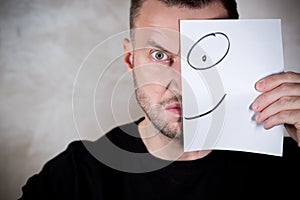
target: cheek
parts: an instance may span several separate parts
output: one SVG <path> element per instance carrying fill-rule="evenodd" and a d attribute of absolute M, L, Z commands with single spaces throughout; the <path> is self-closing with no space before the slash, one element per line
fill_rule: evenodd
<path fill-rule="evenodd" d="M 175 76 L 174 75 L 170 73 L 171 68 L 166 67 L 163 65 L 157 63 L 153 63 L 149 62 L 145 63 L 137 62 L 137 65 L 134 66 L 133 70 L 135 77 L 136 83 L 141 87 L 149 85 L 155 85 L 159 87 L 166 88 L 171 81 Z"/>
<path fill-rule="evenodd" d="M 162 98 L 165 92 L 165 88 L 155 84 L 149 84 L 147 85 L 143 85 L 145 86 L 138 87 L 138 90 L 144 94 L 147 98 L 148 99 L 153 103 L 158 103 Z"/>
<path fill-rule="evenodd" d="M 140 89 L 147 93 L 148 96 L 158 96 L 165 92 L 165 88 L 159 85 L 155 84 L 147 84 L 149 85 L 145 85 L 138 88 Z"/>
<path fill-rule="evenodd" d="M 168 84 L 171 81 L 167 79 L 171 76 L 166 75 L 164 70 L 161 67 L 154 64 L 147 64 L 149 65 L 145 65 L 136 67 L 136 66 L 133 68 L 136 81 L 137 85 L 141 87 L 149 85 L 156 85 L 165 88 Z"/>

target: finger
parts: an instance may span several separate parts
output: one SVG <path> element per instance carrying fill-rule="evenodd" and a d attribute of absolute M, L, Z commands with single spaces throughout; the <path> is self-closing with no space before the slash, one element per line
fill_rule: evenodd
<path fill-rule="evenodd" d="M 268 106 L 276 101 L 281 98 L 285 96 L 294 96 L 300 98 L 300 83 L 284 83 L 282 84 L 276 88 L 268 92 L 266 92 L 262 94 L 254 101 L 252 105 L 252 109 L 256 112 L 260 112 Z"/>
<path fill-rule="evenodd" d="M 295 126 L 296 127 L 300 127 L 300 110 L 286 110 L 281 112 L 280 112 L 270 117 L 264 121 L 263 125 L 265 129 L 269 129 L 274 127 L 274 126 L 286 124 L 290 124 Z"/>
<path fill-rule="evenodd" d="M 300 97 L 288 97 L 284 96 L 286 97 L 282 97 L 267 107 L 261 112 L 256 115 L 256 120 L 259 124 L 260 123 L 264 121 L 271 116 L 276 114 L 285 110 L 295 110 L 300 109 Z"/>
<path fill-rule="evenodd" d="M 260 92 L 266 92 L 271 90 L 275 88 L 284 83 L 300 83 L 300 75 L 299 73 L 291 72 L 284 72 L 280 73 L 268 76 L 258 81 L 255 85 L 256 90 L 257 90 Z"/>

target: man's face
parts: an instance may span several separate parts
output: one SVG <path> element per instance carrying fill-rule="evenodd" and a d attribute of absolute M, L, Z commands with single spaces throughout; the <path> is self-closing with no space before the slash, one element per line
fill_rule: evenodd
<path fill-rule="evenodd" d="M 213 3 L 201 9 L 193 9 L 173 7 L 168 7 L 163 3 L 158 1 L 148 0 L 143 5 L 138 16 L 135 20 L 135 26 L 134 37 L 132 43 L 134 49 L 132 55 L 133 60 L 131 64 L 135 83 L 137 100 L 146 115 L 146 120 L 150 122 L 163 134 L 169 138 L 182 138 L 182 120 L 181 83 L 180 48 L 179 19 L 209 19 L 228 18 L 227 12 L 224 8 L 221 3 Z"/>

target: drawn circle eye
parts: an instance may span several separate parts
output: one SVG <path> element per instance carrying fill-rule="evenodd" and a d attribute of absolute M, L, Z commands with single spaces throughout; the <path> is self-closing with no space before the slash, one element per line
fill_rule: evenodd
<path fill-rule="evenodd" d="M 227 35 L 221 32 L 214 32 L 216 33 L 211 33 L 206 35 L 202 37 L 198 40 L 196 42 L 191 48 L 188 52 L 187 57 L 187 61 L 190 66 L 194 69 L 199 70 L 205 70 L 213 67 L 220 63 L 226 56 L 228 54 L 230 47 L 230 43 L 229 39 Z"/>
<path fill-rule="evenodd" d="M 155 50 L 157 51 L 153 51 L 151 54 L 152 57 L 156 60 L 163 61 L 168 59 L 168 55 L 162 51 L 161 51 Z"/>

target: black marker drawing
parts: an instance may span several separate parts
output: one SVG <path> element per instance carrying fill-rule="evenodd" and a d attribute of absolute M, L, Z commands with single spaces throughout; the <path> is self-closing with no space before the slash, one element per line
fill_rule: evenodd
<path fill-rule="evenodd" d="M 187 61 L 190 67 L 191 67 L 196 70 L 206 70 L 216 66 L 217 65 L 226 57 L 229 51 L 230 47 L 230 41 L 227 35 L 221 32 L 214 32 L 216 33 L 211 33 L 204 36 L 199 39 L 191 48 L 188 52 L 187 57 Z M 224 54 L 219 60 L 214 63 L 213 63 L 208 66 L 204 67 L 194 66 L 190 61 L 191 54 L 194 49 L 198 43 L 199 44 L 204 39 L 211 37 L 216 37 L 216 35 L 220 35 L 224 37 L 227 41 L 227 49 Z M 191 120 L 195 119 L 200 118 L 209 114 L 219 107 L 224 100 L 227 94 L 224 94 L 223 96 L 217 104 L 210 110 L 206 112 L 195 116 L 189 117 L 185 117 L 186 120 Z M 208 59 L 208 55 L 204 54 L 201 59 L 204 64 Z"/>
<path fill-rule="evenodd" d="M 221 62 L 227 55 L 229 51 L 230 47 L 230 41 L 227 35 L 221 32 L 214 32 L 216 33 L 211 33 L 204 36 L 197 41 L 191 48 L 188 52 L 187 57 L 187 61 L 188 63 L 193 69 L 198 70 L 206 70 L 215 66 Z M 205 39 L 209 37 L 217 37 L 215 36 L 220 35 L 224 37 L 227 41 L 227 49 L 223 56 L 216 62 L 211 65 L 207 67 L 202 68 L 198 66 L 199 67 L 194 66 L 190 61 L 191 53 L 198 44 Z M 202 61 L 205 62 L 207 61 L 207 55 L 203 55 L 202 57 Z"/>
<path fill-rule="evenodd" d="M 215 110 L 222 102 L 224 100 L 226 96 L 226 94 L 224 94 L 224 95 L 221 99 L 217 104 L 217 105 L 210 110 L 202 114 L 196 115 L 198 116 L 189 117 L 185 117 L 186 120 L 190 120 L 202 117 L 209 114 Z"/>

